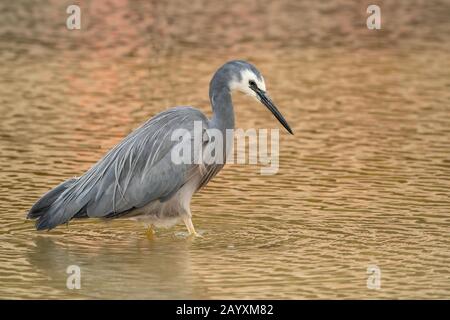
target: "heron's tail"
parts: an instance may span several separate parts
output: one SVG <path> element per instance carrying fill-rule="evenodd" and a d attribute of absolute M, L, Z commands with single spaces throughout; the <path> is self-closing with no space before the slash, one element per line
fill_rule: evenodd
<path fill-rule="evenodd" d="M 39 230 L 46 229 L 50 230 L 58 225 L 66 222 L 74 216 L 66 217 L 63 211 L 57 209 L 60 209 L 59 203 L 62 203 L 64 199 L 63 198 L 68 195 L 64 192 L 78 180 L 74 178 L 66 181 L 62 183 L 53 189 L 48 192 L 40 199 L 35 203 L 29 211 L 27 217 L 29 219 L 37 219 L 36 224 L 36 229 Z"/>

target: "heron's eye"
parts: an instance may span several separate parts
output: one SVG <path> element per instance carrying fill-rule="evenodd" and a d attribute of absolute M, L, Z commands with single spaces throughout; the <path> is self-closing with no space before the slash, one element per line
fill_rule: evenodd
<path fill-rule="evenodd" d="M 252 87 L 256 87 L 256 82 L 253 80 L 249 80 L 249 86 Z"/>

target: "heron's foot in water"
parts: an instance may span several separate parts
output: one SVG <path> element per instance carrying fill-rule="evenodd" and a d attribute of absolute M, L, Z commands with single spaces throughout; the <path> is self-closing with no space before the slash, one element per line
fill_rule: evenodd
<path fill-rule="evenodd" d="M 147 239 L 152 240 L 155 238 L 155 232 L 152 227 L 152 225 L 149 225 L 146 230 L 145 234 L 147 238 Z"/>
<path fill-rule="evenodd" d="M 188 230 L 190 238 L 191 237 L 200 238 L 204 238 L 203 237 L 201 234 L 197 233 L 193 225 L 192 221 L 190 217 L 187 217 L 183 219 L 183 220 Z"/>
<path fill-rule="evenodd" d="M 189 236 L 195 238 L 204 238 L 204 236 L 200 234 L 195 231 L 193 233 L 189 233 Z"/>

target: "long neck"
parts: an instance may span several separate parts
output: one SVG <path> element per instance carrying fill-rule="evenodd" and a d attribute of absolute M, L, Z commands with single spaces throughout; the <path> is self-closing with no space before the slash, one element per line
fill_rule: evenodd
<path fill-rule="evenodd" d="M 212 128 L 216 128 L 224 132 L 228 129 L 234 129 L 235 124 L 233 104 L 232 105 L 231 93 L 228 86 L 222 86 L 220 87 L 212 87 L 210 90 L 210 99 L 213 112 L 213 115 L 210 122 Z"/>

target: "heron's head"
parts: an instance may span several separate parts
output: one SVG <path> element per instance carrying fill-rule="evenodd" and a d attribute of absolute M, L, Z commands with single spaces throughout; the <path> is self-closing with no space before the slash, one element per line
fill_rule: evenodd
<path fill-rule="evenodd" d="M 252 97 L 266 106 L 286 129 L 289 133 L 293 134 L 293 133 L 289 125 L 268 95 L 266 89 L 266 85 L 263 77 L 255 66 L 243 60 L 233 60 L 223 65 L 216 73 L 212 81 L 211 90 L 215 81 L 227 85 L 230 91 L 238 91 L 243 93 Z"/>

